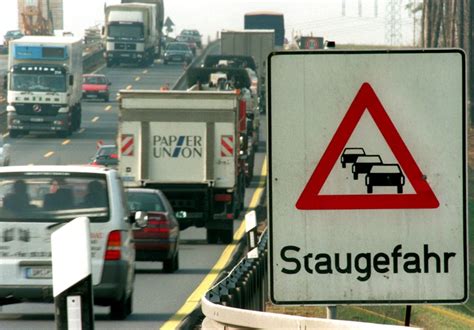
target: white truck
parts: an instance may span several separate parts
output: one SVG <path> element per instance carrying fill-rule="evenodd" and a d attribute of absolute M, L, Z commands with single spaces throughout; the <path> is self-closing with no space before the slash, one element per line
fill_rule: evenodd
<path fill-rule="evenodd" d="M 8 69 L 7 119 L 9 135 L 14 138 L 32 131 L 41 131 L 54 132 L 61 137 L 66 137 L 80 128 L 82 113 L 81 107 L 82 87 L 82 54 L 83 48 L 81 39 L 74 37 L 28 36 L 10 42 Z"/>
<path fill-rule="evenodd" d="M 243 208 L 244 202 L 245 186 L 244 163 L 239 157 L 245 118 L 245 108 L 241 107 L 240 95 L 234 92 L 142 91 L 120 90 L 119 127 L 118 131 L 119 171 L 126 186 L 158 188 L 163 191 L 171 203 L 180 223 L 180 228 L 184 229 L 190 226 L 203 227 L 207 228 L 207 242 L 216 244 L 220 238 L 224 243 L 230 243 L 233 238 L 233 220 Z"/>
<path fill-rule="evenodd" d="M 252 56 L 255 60 L 258 79 L 258 83 L 259 105 L 262 111 L 265 109 L 265 90 L 266 68 L 267 58 L 270 53 L 275 50 L 275 34 L 274 30 L 223 30 L 221 33 L 221 55 L 241 55 Z"/>
<path fill-rule="evenodd" d="M 146 66 L 152 64 L 155 59 L 159 57 L 160 34 L 157 29 L 157 16 L 156 4 L 136 3 L 127 3 L 107 6 L 105 9 L 105 25 L 103 31 L 105 42 L 105 54 L 107 66 L 110 67 L 115 64 L 125 63 L 134 64 L 141 66 Z"/>

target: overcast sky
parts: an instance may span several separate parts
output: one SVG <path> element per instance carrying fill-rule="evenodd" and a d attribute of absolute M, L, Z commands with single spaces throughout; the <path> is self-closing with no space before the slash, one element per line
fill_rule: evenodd
<path fill-rule="evenodd" d="M 165 17 L 170 17 L 175 24 L 176 33 L 185 28 L 196 28 L 206 37 L 210 36 L 214 39 L 218 30 L 225 29 L 242 29 L 244 12 L 259 10 L 270 10 L 282 12 L 285 16 L 286 37 L 290 40 L 294 33 L 322 36 L 329 40 L 334 40 L 339 43 L 374 44 L 382 45 L 386 43 L 386 9 L 388 0 L 252 0 L 164 0 L 165 8 Z M 121 0 L 64 0 L 65 30 L 72 31 L 75 35 L 82 36 L 85 28 L 98 24 L 103 24 L 103 11 L 104 3 L 111 4 L 119 3 Z M 16 29 L 18 25 L 17 18 L 17 0 L 0 0 L 0 33 L 2 37 L 7 30 Z M 420 0 L 401 0 L 401 27 L 403 44 L 410 46 L 413 42 L 413 18 L 405 8 L 406 3 Z M 345 15 L 343 15 L 343 3 L 345 3 Z M 359 16 L 359 3 L 362 10 Z"/>

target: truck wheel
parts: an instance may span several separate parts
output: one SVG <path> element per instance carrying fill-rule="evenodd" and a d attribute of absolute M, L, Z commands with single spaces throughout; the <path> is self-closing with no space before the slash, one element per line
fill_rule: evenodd
<path fill-rule="evenodd" d="M 177 270 L 179 269 L 179 252 L 175 252 L 177 253 L 170 259 L 164 261 L 163 264 L 163 271 L 166 273 L 172 273 Z"/>
<path fill-rule="evenodd" d="M 110 318 L 114 320 L 123 320 L 129 315 L 132 313 L 132 299 L 133 291 L 128 298 L 124 298 L 118 301 L 113 303 L 110 307 Z"/>
<path fill-rule="evenodd" d="M 18 138 L 20 134 L 21 133 L 17 130 L 10 130 L 9 133 L 10 138 Z"/>
<path fill-rule="evenodd" d="M 228 244 L 232 243 L 233 239 L 233 229 L 228 229 L 226 230 L 221 230 L 220 233 L 220 237 L 223 243 Z"/>
<path fill-rule="evenodd" d="M 109 60 L 107 60 L 106 63 L 106 67 L 109 68 L 113 66 L 113 62 Z"/>
<path fill-rule="evenodd" d="M 207 229 L 207 242 L 210 244 L 216 244 L 218 241 L 218 231 L 216 230 L 211 229 Z"/>

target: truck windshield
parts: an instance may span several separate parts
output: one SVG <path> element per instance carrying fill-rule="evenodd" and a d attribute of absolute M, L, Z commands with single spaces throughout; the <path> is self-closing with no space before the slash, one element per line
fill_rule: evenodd
<path fill-rule="evenodd" d="M 108 37 L 116 38 L 131 39 L 140 39 L 144 38 L 143 28 L 143 24 L 119 24 L 113 23 L 109 25 L 108 32 Z"/>
<path fill-rule="evenodd" d="M 66 79 L 65 75 L 59 75 L 31 73 L 13 73 L 11 80 L 11 85 L 10 89 L 14 91 L 20 91 L 43 92 L 66 92 Z"/>
<path fill-rule="evenodd" d="M 49 172 L 41 173 L 34 172 L 30 173 L 9 173 L 0 175 L 0 222 L 10 221 L 29 222 L 63 222 L 82 216 L 88 217 L 93 222 L 104 222 L 108 220 L 109 214 L 109 206 L 106 181 L 104 175 L 100 174 L 63 173 Z"/>

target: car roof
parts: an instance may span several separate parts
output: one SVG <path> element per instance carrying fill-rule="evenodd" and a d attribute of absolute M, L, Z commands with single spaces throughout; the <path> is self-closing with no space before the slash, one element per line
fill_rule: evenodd
<path fill-rule="evenodd" d="M 401 170 L 398 164 L 382 164 L 378 165 L 375 165 L 371 168 L 370 173 L 399 173 L 402 171 Z"/>
<path fill-rule="evenodd" d="M 147 188 L 129 187 L 125 187 L 125 191 L 129 192 L 142 193 L 159 194 L 161 193 L 161 190 L 154 188 Z"/>
<path fill-rule="evenodd" d="M 107 77 L 103 74 L 83 74 L 83 77 Z"/>
<path fill-rule="evenodd" d="M 357 158 L 356 162 L 362 162 L 371 160 L 376 158 L 377 159 L 381 161 L 381 157 L 378 155 L 362 155 L 358 157 Z"/>
<path fill-rule="evenodd" d="M 0 173 L 34 173 L 38 172 L 43 173 L 51 173 L 51 174 L 64 172 L 77 173 L 102 173 L 106 174 L 107 172 L 114 171 L 109 168 L 102 167 L 98 167 L 87 165 L 21 165 L 17 166 L 0 167 Z"/>

